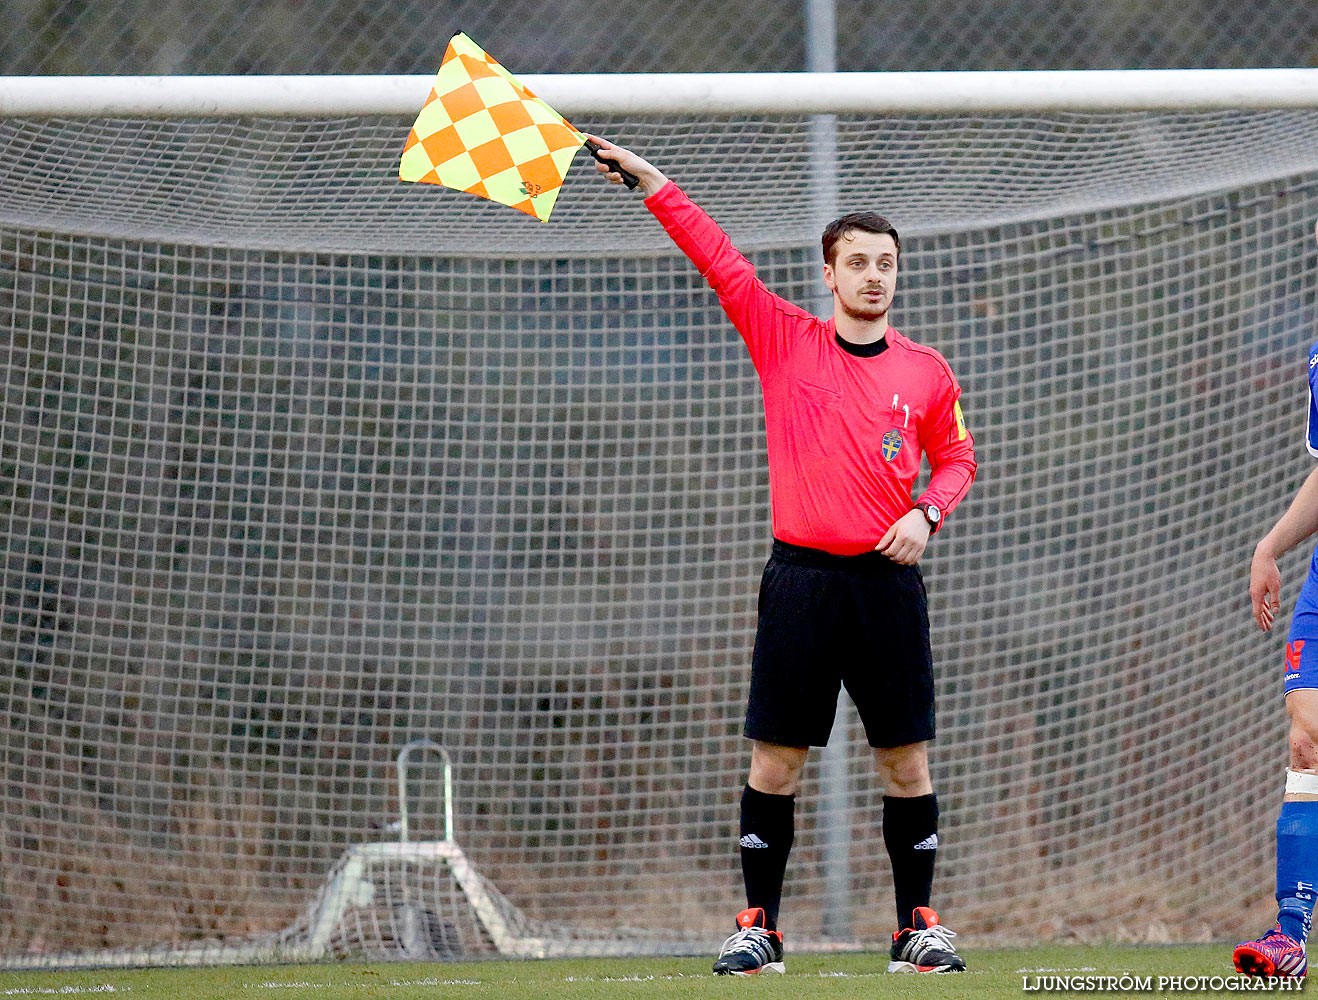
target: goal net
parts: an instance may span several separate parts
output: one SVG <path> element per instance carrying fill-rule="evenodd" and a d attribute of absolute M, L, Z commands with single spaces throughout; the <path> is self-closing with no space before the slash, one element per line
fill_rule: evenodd
<path fill-rule="evenodd" d="M 112 953 L 154 961 L 261 960 L 256 942 L 318 940 L 329 956 L 449 958 L 501 953 L 454 874 L 437 796 L 418 796 L 410 849 L 396 847 L 393 766 L 403 744 L 429 736 L 452 753 L 457 846 L 516 938 L 550 941 L 549 953 L 611 951 L 630 927 L 664 929 L 669 950 L 715 949 L 741 905 L 736 808 L 749 756 L 740 734 L 759 576 L 771 540 L 761 403 L 754 369 L 712 294 L 640 203 L 577 162 L 548 226 L 456 192 L 397 183 L 396 163 L 410 120 L 381 116 L 331 119 L 18 120 L 0 122 L 0 293 L 7 330 L 0 347 L 0 709 L 0 947 L 5 965 L 104 963 Z M 1313 220 L 1318 216 L 1318 112 L 1113 113 L 568 116 L 649 156 L 721 222 L 775 292 L 821 310 L 820 220 L 859 207 L 882 209 L 904 235 L 895 326 L 946 354 L 958 376 L 982 474 L 923 561 L 931 601 L 940 729 L 931 760 L 943 817 L 934 905 L 973 944 L 1030 938 L 1192 940 L 1251 934 L 1270 918 L 1273 828 L 1285 765 L 1280 638 L 1252 630 L 1245 593 L 1249 553 L 1311 467 L 1303 448 L 1306 349 L 1315 336 Z M 882 947 L 894 920 L 878 790 L 853 713 L 841 713 L 829 774 L 814 753 L 799 802 L 782 928 L 813 947 Z M 352 864 L 356 886 L 315 933 L 313 913 Z M 1284 600 L 1294 601 L 1308 552 L 1284 561 Z"/>

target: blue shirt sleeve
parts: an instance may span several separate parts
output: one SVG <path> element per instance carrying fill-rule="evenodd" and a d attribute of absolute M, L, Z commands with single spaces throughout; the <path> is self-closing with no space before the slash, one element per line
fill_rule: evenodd
<path fill-rule="evenodd" d="M 1313 457 L 1318 458 L 1318 398 L 1318 342 L 1310 348 L 1308 364 L 1309 398 L 1305 443 L 1307 450 Z"/>

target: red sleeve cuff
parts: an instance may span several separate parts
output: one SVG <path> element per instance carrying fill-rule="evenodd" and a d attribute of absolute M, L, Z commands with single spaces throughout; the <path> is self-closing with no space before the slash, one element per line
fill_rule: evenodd
<path fill-rule="evenodd" d="M 681 189 L 670 179 L 658 190 L 644 199 L 644 204 L 651 209 L 657 205 L 669 203 L 677 196 L 681 195 Z"/>

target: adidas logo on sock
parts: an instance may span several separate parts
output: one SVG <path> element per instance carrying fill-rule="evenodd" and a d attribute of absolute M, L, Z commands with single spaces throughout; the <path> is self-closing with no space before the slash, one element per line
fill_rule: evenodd
<path fill-rule="evenodd" d="M 768 848 L 769 845 L 752 832 L 740 838 L 739 843 L 742 848 L 761 849 Z"/>
<path fill-rule="evenodd" d="M 935 833 L 914 845 L 912 849 L 917 850 L 936 850 L 938 847 L 938 835 Z"/>

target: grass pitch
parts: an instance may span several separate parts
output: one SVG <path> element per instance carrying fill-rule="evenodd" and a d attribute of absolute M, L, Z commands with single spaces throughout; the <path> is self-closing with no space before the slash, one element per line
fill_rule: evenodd
<path fill-rule="evenodd" d="M 1048 976 L 1151 978 L 1155 988 L 1133 990 L 1142 997 L 1169 995 L 1177 990 L 1156 988 L 1158 977 L 1233 977 L 1229 944 L 1181 946 L 1051 946 L 1027 949 L 966 950 L 970 972 L 950 976 L 886 975 L 887 954 L 787 954 L 787 975 L 766 974 L 753 978 L 712 976 L 712 957 L 690 958 L 587 959 L 505 962 L 401 964 L 323 964 L 294 966 L 0 973 L 0 997 L 111 996 L 134 1000 L 379 1000 L 482 1000 L 500 998 L 560 1000 L 696 998 L 752 997 L 761 1000 L 941 998 L 992 1000 L 1069 992 L 1040 988 Z M 1206 983 L 1194 992 L 1216 992 Z"/>

